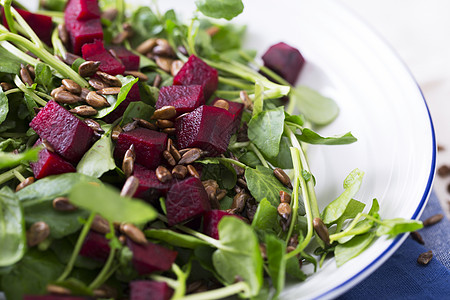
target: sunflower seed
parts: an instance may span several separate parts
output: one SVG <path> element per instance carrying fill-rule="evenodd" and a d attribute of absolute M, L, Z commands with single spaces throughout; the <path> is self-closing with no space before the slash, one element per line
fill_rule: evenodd
<path fill-rule="evenodd" d="M 182 156 L 187 152 L 193 149 L 194 148 L 185 148 L 180 150 L 179 151 L 180 155 Z"/>
<path fill-rule="evenodd" d="M 152 52 L 152 53 L 156 55 L 167 56 L 171 56 L 171 57 L 175 56 L 175 53 L 170 45 L 170 43 L 165 39 L 159 38 L 157 39 L 156 40 L 156 46 L 153 47 Z"/>
<path fill-rule="evenodd" d="M 120 125 L 116 125 L 113 129 L 111 134 L 111 138 L 115 141 L 117 140 L 121 132 L 123 132 L 122 127 L 121 129 Z"/>
<path fill-rule="evenodd" d="M 173 167 L 174 166 L 176 165 L 176 162 L 174 158 L 170 152 L 166 150 L 163 151 L 163 156 L 169 164 L 169 165 Z"/>
<path fill-rule="evenodd" d="M 124 75 L 130 75 L 136 78 L 139 78 L 139 80 L 144 81 L 148 81 L 149 79 L 149 77 L 145 74 L 141 72 L 137 71 L 126 71 L 125 70 Z"/>
<path fill-rule="evenodd" d="M 176 108 L 173 106 L 163 106 L 155 111 L 151 117 L 151 119 L 157 119 L 166 120 L 171 119 L 175 117 L 177 112 L 176 113 Z"/>
<path fill-rule="evenodd" d="M 64 24 L 60 24 L 57 26 L 58 34 L 58 35 L 60 39 L 66 48 L 68 48 L 69 42 L 69 35 L 67 30 Z"/>
<path fill-rule="evenodd" d="M 242 212 L 244 208 L 246 203 L 251 197 L 248 193 L 245 192 L 245 190 L 242 190 L 242 191 L 235 195 L 232 202 L 231 209 L 237 209 L 238 212 Z"/>
<path fill-rule="evenodd" d="M 108 85 L 101 80 L 97 78 L 90 78 L 88 82 L 89 82 L 90 86 L 91 86 L 95 89 L 98 90 L 109 87 Z"/>
<path fill-rule="evenodd" d="M 35 68 L 31 65 L 27 64 L 26 67 L 29 72 L 31 77 L 34 78 L 35 78 Z"/>
<path fill-rule="evenodd" d="M 105 19 L 110 21 L 114 21 L 118 14 L 118 10 L 115 8 L 108 8 L 103 11 L 102 10 L 101 17 L 103 19 Z"/>
<path fill-rule="evenodd" d="M 213 106 L 218 107 L 224 109 L 228 111 L 229 109 L 229 104 L 226 100 L 220 99 L 216 101 Z"/>
<path fill-rule="evenodd" d="M 37 245 L 44 241 L 49 235 L 50 233 L 50 229 L 48 225 L 44 222 L 40 221 L 30 225 L 32 226 L 28 229 L 26 234 L 28 246 L 32 247 Z"/>
<path fill-rule="evenodd" d="M 280 202 L 283 203 L 290 203 L 291 201 L 291 197 L 288 193 L 284 191 L 280 191 L 279 193 L 280 197 Z"/>
<path fill-rule="evenodd" d="M 117 77 L 104 72 L 98 71 L 95 74 L 104 82 L 110 86 L 115 87 L 121 87 L 122 85 L 122 83 Z"/>
<path fill-rule="evenodd" d="M 79 102 L 82 100 L 81 97 L 78 96 L 71 93 L 67 91 L 61 91 L 57 92 L 54 98 L 56 102 L 63 104 L 74 104 Z"/>
<path fill-rule="evenodd" d="M 93 130 L 100 133 L 104 133 L 104 130 L 103 130 L 98 122 L 92 119 L 84 119 L 83 122 L 87 125 Z"/>
<path fill-rule="evenodd" d="M 11 84 L 6 82 L 1 82 L 0 84 L 1 88 L 4 92 L 14 88 L 15 87 Z"/>
<path fill-rule="evenodd" d="M 187 168 L 185 166 L 181 165 L 176 165 L 172 170 L 172 176 L 178 179 L 184 179 L 186 176 L 188 172 Z"/>
<path fill-rule="evenodd" d="M 41 142 L 44 147 L 45 148 L 49 151 L 51 152 L 55 152 L 55 151 L 53 147 L 46 139 L 42 139 Z"/>
<path fill-rule="evenodd" d="M 58 211 L 62 211 L 66 212 L 73 211 L 77 210 L 77 207 L 75 205 L 71 204 L 68 198 L 66 197 L 57 197 L 59 198 L 55 198 L 52 203 L 54 209 Z"/>
<path fill-rule="evenodd" d="M 35 83 L 34 82 L 30 74 L 30 73 L 26 67 L 22 65 L 21 69 L 20 70 L 20 77 L 23 82 L 29 86 L 31 86 Z"/>
<path fill-rule="evenodd" d="M 227 192 L 226 190 L 219 190 L 216 195 L 217 200 L 220 201 L 226 196 Z"/>
<path fill-rule="evenodd" d="M 99 215 L 96 215 L 91 225 L 91 230 L 101 234 L 106 234 L 110 232 L 110 229 L 109 222 L 104 218 Z"/>
<path fill-rule="evenodd" d="M 123 197 L 133 197 L 137 190 L 139 186 L 139 180 L 138 178 L 134 176 L 129 176 L 131 177 L 128 177 L 123 187 L 122 188 L 120 195 Z"/>
<path fill-rule="evenodd" d="M 46 287 L 46 289 L 47 293 L 51 294 L 62 295 L 71 295 L 71 290 L 67 288 L 54 284 L 48 284 Z"/>
<path fill-rule="evenodd" d="M 101 95 L 97 94 L 95 91 L 91 91 L 87 94 L 86 99 L 86 103 L 95 108 L 98 108 L 109 107 L 110 105 L 106 98 Z"/>
<path fill-rule="evenodd" d="M 165 133 L 169 135 L 175 135 L 176 132 L 176 128 L 170 127 L 172 128 L 165 128 L 161 130 L 164 134 Z"/>
<path fill-rule="evenodd" d="M 185 64 L 180 60 L 174 60 L 171 65 L 170 72 L 172 76 L 176 76 L 177 74 L 183 66 Z"/>
<path fill-rule="evenodd" d="M 246 91 L 240 91 L 240 98 L 244 105 L 246 109 L 251 110 L 253 109 L 253 104 Z"/>
<path fill-rule="evenodd" d="M 34 177 L 27 177 L 26 179 L 19 184 L 17 186 L 15 190 L 17 192 L 27 186 L 33 183 L 34 183 Z"/>
<path fill-rule="evenodd" d="M 69 111 L 69 112 L 74 113 L 80 116 L 84 117 L 93 116 L 97 114 L 97 110 L 90 106 L 86 105 L 80 105 L 82 106 L 78 106 L 70 110 Z"/>
<path fill-rule="evenodd" d="M 81 57 L 72 53 L 68 52 L 66 52 L 66 54 L 64 58 L 63 59 L 63 60 L 67 65 L 72 66 L 75 61 L 80 58 L 81 58 Z"/>
<path fill-rule="evenodd" d="M 417 260 L 418 263 L 422 265 L 426 265 L 432 260 L 433 254 L 431 250 L 420 254 Z"/>
<path fill-rule="evenodd" d="M 249 188 L 248 187 L 246 182 L 244 178 L 238 178 L 237 180 L 237 184 L 241 187 L 245 189 Z"/>
<path fill-rule="evenodd" d="M 146 128 L 151 130 L 155 130 L 158 129 L 157 126 L 143 119 L 137 118 L 133 118 L 134 121 L 138 121 L 137 122 L 140 127 Z"/>
<path fill-rule="evenodd" d="M 81 92 L 81 86 L 74 81 L 70 79 L 63 79 L 62 81 L 62 85 L 64 86 L 66 90 L 73 94 L 79 95 Z"/>
<path fill-rule="evenodd" d="M 420 244 L 424 245 L 425 243 L 422 237 L 417 231 L 414 231 L 410 233 L 411 238 Z"/>
<path fill-rule="evenodd" d="M 120 231 L 133 241 L 139 244 L 146 244 L 147 240 L 144 233 L 137 227 L 134 225 L 130 223 L 125 223 L 120 225 Z"/>
<path fill-rule="evenodd" d="M 176 161 L 178 162 L 181 158 L 182 157 L 178 150 L 177 150 L 173 144 L 171 146 L 170 144 L 170 149 L 169 151 L 172 155 L 175 160 Z"/>
<path fill-rule="evenodd" d="M 57 94 L 58 93 L 62 91 L 66 91 L 66 89 L 62 84 L 61 86 L 52 90 L 50 94 L 53 98 L 55 98 Z"/>
<path fill-rule="evenodd" d="M 191 165 L 187 165 L 187 169 L 190 175 L 193 177 L 200 179 L 200 176 L 195 167 Z"/>
<path fill-rule="evenodd" d="M 173 59 L 172 59 L 165 57 L 156 56 L 155 59 L 155 61 L 158 67 L 164 71 L 168 73 L 170 72 Z"/>
<path fill-rule="evenodd" d="M 282 218 L 286 220 L 289 219 L 291 212 L 291 208 L 289 204 L 287 203 L 280 203 L 277 208 L 278 213 Z"/>
<path fill-rule="evenodd" d="M 423 221 L 423 224 L 426 228 L 426 226 L 430 226 L 435 224 L 439 222 L 443 219 L 443 214 L 436 214 L 432 216 Z"/>
<path fill-rule="evenodd" d="M 127 123 L 127 124 L 123 126 L 122 130 L 124 131 L 122 132 L 128 132 L 133 130 L 137 128 L 138 124 L 138 122 L 137 121 L 133 121 L 129 123 Z"/>
<path fill-rule="evenodd" d="M 203 155 L 203 151 L 201 149 L 197 148 L 192 148 L 184 154 L 178 163 L 179 164 L 190 164 L 197 160 L 198 159 Z"/>
<path fill-rule="evenodd" d="M 154 86 L 152 87 L 159 87 L 162 81 L 162 77 L 158 74 L 155 77 L 152 85 Z"/>
<path fill-rule="evenodd" d="M 121 44 L 130 37 L 131 37 L 132 33 L 132 32 L 124 30 L 124 31 L 119 32 L 112 40 L 111 43 L 117 45 Z"/>
<path fill-rule="evenodd" d="M 173 122 L 169 120 L 158 119 L 156 122 L 156 124 L 160 129 L 169 128 L 173 127 L 174 126 L 174 122 Z"/>
<path fill-rule="evenodd" d="M 273 171 L 273 173 L 278 180 L 284 185 L 292 189 L 292 185 L 289 176 L 280 168 L 275 168 Z"/>
<path fill-rule="evenodd" d="M 83 77 L 90 77 L 94 75 L 98 70 L 101 63 L 100 61 L 86 61 L 79 65 L 78 71 L 79 75 Z"/>
<path fill-rule="evenodd" d="M 314 218 L 313 221 L 313 226 L 315 231 L 321 240 L 328 246 L 330 245 L 330 241 L 328 229 L 321 219 L 319 218 Z"/>
<path fill-rule="evenodd" d="M 135 148 L 133 143 L 125 153 L 124 158 L 125 159 L 130 157 L 134 160 L 136 159 Z"/>
<path fill-rule="evenodd" d="M 134 168 L 134 159 L 131 157 L 125 157 L 122 164 L 122 170 L 127 178 L 131 176 L 133 174 Z"/>
<path fill-rule="evenodd" d="M 169 170 L 163 166 L 158 166 L 155 171 L 157 179 L 161 182 L 164 183 L 169 181 L 172 180 L 172 176 Z"/>
<path fill-rule="evenodd" d="M 208 35 L 212 37 L 213 36 L 219 32 L 220 30 L 220 28 L 216 26 L 212 26 L 210 27 L 205 30 Z"/>
<path fill-rule="evenodd" d="M 136 49 L 136 51 L 144 55 L 150 52 L 156 45 L 156 38 L 151 38 L 149 39 L 148 39 L 139 45 Z"/>

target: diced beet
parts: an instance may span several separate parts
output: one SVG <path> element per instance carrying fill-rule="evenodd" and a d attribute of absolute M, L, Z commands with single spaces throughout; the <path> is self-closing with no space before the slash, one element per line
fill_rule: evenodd
<path fill-rule="evenodd" d="M 125 66 L 121 62 L 114 58 L 112 54 L 104 48 L 103 41 L 97 40 L 92 43 L 84 44 L 81 49 L 82 53 L 83 59 L 87 60 L 96 61 L 100 61 L 101 63 L 98 70 L 107 73 L 111 75 L 123 74 L 125 70 Z"/>
<path fill-rule="evenodd" d="M 69 0 L 65 10 L 65 14 L 71 14 L 77 20 L 82 20 L 99 19 L 101 14 L 100 13 L 99 5 L 97 0 Z"/>
<path fill-rule="evenodd" d="M 48 45 L 51 45 L 51 38 L 53 27 L 53 23 L 51 17 L 39 14 L 29 12 L 21 9 L 15 8 L 16 10 L 23 18 L 33 30 L 39 38 L 43 41 Z M 4 12 L 3 6 L 1 9 L 1 13 L 3 17 L 2 20 L 4 26 L 9 30 L 9 28 Z"/>
<path fill-rule="evenodd" d="M 175 85 L 173 86 L 167 86 L 161 87 L 159 94 L 158 99 L 154 108 L 158 109 L 164 106 L 174 106 L 177 111 L 177 115 L 180 115 L 184 113 L 190 112 L 206 102 L 203 95 L 203 89 L 201 85 L 193 85 L 185 86 Z"/>
<path fill-rule="evenodd" d="M 67 160 L 72 163 L 78 162 L 91 145 L 94 137 L 94 131 L 78 118 L 74 116 L 53 100 L 49 100 L 47 104 L 33 119 L 30 123 L 30 127 L 34 129 L 42 139 L 47 140 L 53 147 L 57 153 Z"/>
<path fill-rule="evenodd" d="M 175 124 L 176 130 L 177 142 L 180 149 L 196 147 L 209 152 L 209 156 L 216 156 L 225 152 L 227 148 L 232 132 L 234 129 L 234 119 L 231 113 L 221 108 L 203 105 L 190 113 L 183 116 L 176 120 Z"/>
<path fill-rule="evenodd" d="M 84 241 L 81 249 L 79 254 L 82 256 L 88 257 L 101 262 L 105 262 L 109 256 L 110 250 L 109 242 L 104 235 L 91 230 L 87 235 Z"/>
<path fill-rule="evenodd" d="M 100 19 L 76 20 L 76 17 L 69 13 L 65 13 L 65 25 L 67 30 L 69 34 L 70 39 L 73 53 L 79 55 L 81 54 L 81 49 L 83 45 L 87 43 L 91 43 L 97 40 L 103 40 L 103 31 Z"/>
<path fill-rule="evenodd" d="M 217 100 L 224 100 L 228 102 L 229 106 L 228 112 L 230 112 L 233 116 L 233 121 L 234 125 L 233 128 L 233 132 L 239 127 L 241 120 L 242 114 L 244 107 L 245 106 L 241 103 L 230 101 L 229 101 L 225 99 L 216 98 L 213 103 L 213 106 Z"/>
<path fill-rule="evenodd" d="M 173 85 L 202 85 L 205 99 L 206 101 L 214 93 L 217 88 L 218 84 L 218 74 L 217 70 L 213 68 L 208 65 L 202 60 L 194 55 L 191 55 L 188 60 L 179 71 L 176 75 L 173 80 Z"/>
<path fill-rule="evenodd" d="M 212 210 L 204 213 L 203 218 L 203 233 L 213 238 L 218 239 L 219 239 L 218 226 L 219 223 L 221 219 L 225 216 L 236 216 L 222 210 Z"/>
<path fill-rule="evenodd" d="M 65 161 L 62 157 L 57 154 L 50 151 L 44 148 L 39 153 L 39 159 L 35 162 L 30 164 L 32 170 L 36 179 L 40 179 L 47 176 L 61 174 L 65 173 L 76 172 L 76 169 L 69 162 Z M 42 144 L 41 139 L 37 139 L 39 140 L 35 144 L 35 146 Z"/>
<path fill-rule="evenodd" d="M 149 274 L 156 271 L 165 271 L 170 269 L 177 256 L 177 252 L 164 247 L 159 245 L 148 242 L 144 245 L 136 243 L 127 238 L 127 245 L 133 253 L 132 263 L 139 275 L 144 275 Z"/>
<path fill-rule="evenodd" d="M 284 43 L 281 42 L 270 47 L 262 57 L 265 66 L 273 71 L 282 77 L 291 84 L 294 85 L 298 78 L 300 72 L 305 62 L 305 61 L 299 50 Z"/>
<path fill-rule="evenodd" d="M 93 299 L 95 298 L 85 296 L 81 296 L 63 295 L 50 294 L 48 295 L 27 295 L 23 296 L 23 300 L 86 300 Z"/>
<path fill-rule="evenodd" d="M 209 199 L 207 194 L 200 179 L 193 177 L 189 177 L 172 185 L 167 194 L 166 199 L 166 204 L 168 223 L 170 227 L 184 221 L 189 220 L 202 214 L 211 209 Z"/>
<path fill-rule="evenodd" d="M 163 183 L 157 179 L 155 171 L 146 168 L 138 164 L 135 164 L 134 169 L 133 175 L 139 180 L 139 186 L 134 196 L 134 197 L 139 198 L 146 199 L 153 198 L 166 195 L 170 187 L 176 180 L 174 179 L 171 181 Z"/>
<path fill-rule="evenodd" d="M 139 70 L 140 61 L 140 57 L 122 46 L 111 46 L 107 49 L 113 50 L 116 56 L 122 63 L 125 67 L 125 69 L 131 71 L 135 71 Z"/>
<path fill-rule="evenodd" d="M 130 300 L 146 300 L 150 299 L 155 300 L 168 300 L 172 297 L 173 291 L 165 282 L 161 282 L 146 280 L 137 280 L 139 281 L 134 281 L 130 283 Z"/>
<path fill-rule="evenodd" d="M 114 110 L 103 118 L 107 123 L 112 123 L 118 118 L 122 116 L 128 106 L 131 102 L 141 101 L 138 82 L 131 87 L 131 88 L 125 100 Z"/>
<path fill-rule="evenodd" d="M 135 162 L 144 166 L 150 169 L 154 169 L 160 165 L 162 153 L 166 148 L 168 138 L 167 134 L 143 128 L 138 128 L 131 131 L 121 133 L 118 138 L 114 154 L 117 159 L 122 159 L 127 149 L 134 143 L 136 158 Z"/>

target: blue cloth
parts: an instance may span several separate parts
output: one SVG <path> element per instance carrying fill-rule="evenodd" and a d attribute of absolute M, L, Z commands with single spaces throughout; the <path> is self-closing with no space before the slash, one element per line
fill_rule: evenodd
<path fill-rule="evenodd" d="M 422 229 L 418 231 L 426 244 L 422 245 L 408 237 L 402 245 L 383 265 L 367 278 L 341 296 L 336 299 L 340 300 L 365 299 L 363 300 L 378 299 L 426 299 L 441 300 L 450 299 L 450 222 L 445 216 L 439 223 Z M 422 215 L 421 220 L 424 220 L 429 217 L 438 213 L 444 214 L 442 209 L 436 196 L 432 193 L 428 203 Z M 433 257 L 429 264 L 424 266 L 417 263 L 417 259 L 420 254 L 432 249 Z"/>

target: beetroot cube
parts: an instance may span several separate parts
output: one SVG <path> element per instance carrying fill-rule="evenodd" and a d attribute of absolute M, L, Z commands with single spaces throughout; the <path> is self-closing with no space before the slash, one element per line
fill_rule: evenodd
<path fill-rule="evenodd" d="M 281 42 L 270 47 L 262 57 L 265 66 L 273 71 L 282 77 L 292 85 L 296 83 L 300 72 L 305 62 L 305 61 L 299 50 L 284 43 Z"/>
<path fill-rule="evenodd" d="M 34 13 L 24 10 L 16 8 L 16 10 L 23 18 L 33 30 L 39 38 L 47 44 L 47 45 L 51 45 L 51 37 L 53 26 L 52 18 L 48 16 L 43 15 Z M 2 20 L 4 26 L 9 30 L 9 26 L 8 26 L 4 12 L 4 8 L 2 6 L 1 11 L 3 17 Z"/>
<path fill-rule="evenodd" d="M 122 63 L 125 67 L 125 70 L 134 71 L 140 70 L 139 69 L 140 61 L 140 57 L 122 46 L 112 46 L 107 48 L 114 51 L 115 55 Z"/>
<path fill-rule="evenodd" d="M 94 135 L 94 131 L 78 118 L 74 116 L 53 100 L 50 100 L 47 104 L 33 119 L 30 123 L 30 127 L 33 128 L 40 137 L 47 140 L 53 147 L 57 153 L 70 162 L 75 163 L 79 161 L 84 154 L 90 147 L 92 143 Z"/>
<path fill-rule="evenodd" d="M 61 156 L 46 149 L 42 149 L 39 153 L 39 157 L 38 161 L 30 164 L 32 170 L 35 178 L 40 179 L 52 175 L 62 174 L 65 173 L 76 172 L 76 169 L 68 162 L 64 160 Z"/>
<path fill-rule="evenodd" d="M 172 185 L 166 196 L 166 207 L 167 211 L 168 225 L 172 226 L 184 221 L 191 219 L 198 216 L 211 209 L 209 199 L 207 194 L 200 179 L 193 177 L 189 177 Z"/>
<path fill-rule="evenodd" d="M 132 263 L 139 275 L 144 275 L 149 274 L 156 271 L 166 271 L 170 269 L 177 256 L 177 252 L 164 247 L 159 245 L 148 242 L 144 245 L 136 243 L 127 238 L 127 245 L 133 253 Z"/>
<path fill-rule="evenodd" d="M 179 86 L 176 85 L 172 86 L 167 86 L 161 87 L 159 94 L 158 99 L 154 108 L 158 109 L 164 106 L 174 106 L 177 111 L 177 115 L 192 111 L 201 105 L 205 104 L 205 100 L 203 94 L 203 89 L 201 85 Z"/>
<path fill-rule="evenodd" d="M 113 57 L 111 53 L 104 48 L 103 41 L 98 40 L 84 45 L 81 48 L 83 59 L 87 60 L 96 61 L 100 61 L 101 63 L 98 70 L 107 73 L 111 75 L 123 74 L 125 70 L 125 66 L 119 61 Z"/>
<path fill-rule="evenodd" d="M 109 114 L 104 117 L 103 119 L 108 123 L 112 123 L 118 118 L 122 116 L 128 106 L 131 102 L 141 101 L 141 99 L 139 90 L 139 86 L 136 82 L 131 88 L 127 95 L 126 99 L 121 103 L 120 103 L 118 107 Z"/>
<path fill-rule="evenodd" d="M 65 25 L 69 35 L 72 47 L 72 52 L 80 56 L 82 46 L 87 43 L 91 43 L 97 40 L 103 40 L 103 31 L 100 19 L 80 20 L 75 20 L 77 18 L 70 14 L 65 14 Z"/>
<path fill-rule="evenodd" d="M 234 122 L 233 128 L 233 132 L 239 127 L 241 120 L 242 114 L 244 107 L 245 106 L 241 103 L 230 101 L 223 99 L 222 100 L 228 101 L 229 107 L 228 112 L 230 112 L 233 116 L 233 124 Z M 214 105 L 216 101 L 221 100 L 218 98 L 214 100 L 213 105 Z"/>
<path fill-rule="evenodd" d="M 117 159 L 123 159 L 126 150 L 133 144 L 135 148 L 136 158 L 135 162 L 144 166 L 150 169 L 154 169 L 160 165 L 162 153 L 166 148 L 168 138 L 167 134 L 143 128 L 138 128 L 131 131 L 121 133 L 118 138 L 114 154 Z"/>
<path fill-rule="evenodd" d="M 77 20 L 81 20 L 100 19 L 100 11 L 99 6 L 97 0 L 69 0 L 65 10 L 65 14 L 69 14 Z"/>
<path fill-rule="evenodd" d="M 205 99 L 206 101 L 214 93 L 217 88 L 218 84 L 218 74 L 217 70 L 213 68 L 208 65 L 202 60 L 194 55 L 191 55 L 188 60 L 179 71 L 176 75 L 173 80 L 173 85 L 202 85 Z"/>
<path fill-rule="evenodd" d="M 139 281 L 134 281 L 130 283 L 130 300 L 146 300 L 150 299 L 155 300 L 168 300 L 172 297 L 173 291 L 165 282 L 161 282 L 146 280 L 137 280 Z"/>
<path fill-rule="evenodd" d="M 157 179 L 155 171 L 146 168 L 138 164 L 135 164 L 134 169 L 133 175 L 139 180 L 139 186 L 134 196 L 135 197 L 144 199 L 149 198 L 153 198 L 166 195 L 170 187 L 176 180 L 174 179 L 171 181 L 163 183 Z"/>
<path fill-rule="evenodd" d="M 232 114 L 221 108 L 203 105 L 190 113 L 183 116 L 176 120 L 175 125 L 178 145 L 180 149 L 197 147 L 209 152 L 209 156 L 216 156 L 225 152 L 227 148 L 234 126 L 234 119 Z"/>
<path fill-rule="evenodd" d="M 103 235 L 91 230 L 87 235 L 84 241 L 81 249 L 79 254 L 82 256 L 88 257 L 101 262 L 105 262 L 109 256 L 110 248 L 108 239 Z"/>
<path fill-rule="evenodd" d="M 218 239 L 219 239 L 218 226 L 219 223 L 221 219 L 225 216 L 236 216 L 222 210 L 212 210 L 204 213 L 203 218 L 203 233 L 213 238 Z"/>

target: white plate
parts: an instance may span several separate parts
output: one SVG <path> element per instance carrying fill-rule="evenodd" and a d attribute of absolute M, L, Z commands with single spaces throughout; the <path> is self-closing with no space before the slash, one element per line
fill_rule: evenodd
<path fill-rule="evenodd" d="M 319 131 L 325 135 L 341 134 L 350 131 L 359 139 L 357 143 L 344 146 L 314 146 L 309 149 L 310 166 L 317 182 L 317 194 L 321 209 L 342 192 L 342 182 L 351 169 L 358 168 L 366 173 L 362 187 L 356 198 L 370 206 L 372 199 L 376 197 L 380 201 L 382 219 L 399 217 L 417 219 L 423 211 L 430 193 L 435 171 L 436 145 L 432 122 L 421 91 L 405 66 L 396 55 L 372 30 L 345 8 L 331 0 L 273 1 L 267 0 L 244 1 L 244 13 L 233 21 L 248 25 L 247 46 L 258 50 L 260 56 L 272 44 L 282 41 L 298 48 L 308 62 L 298 83 L 307 85 L 336 100 L 342 111 L 335 122 Z M 379 238 L 363 254 L 337 269 L 334 260 L 326 261 L 321 269 L 302 283 L 287 287 L 281 295 L 282 299 L 334 298 L 360 282 L 385 262 L 405 240 L 406 234 L 394 239 Z M 162 9 L 174 8 L 178 11 L 193 11 L 192 1 L 166 1 L 159 2 Z"/>

